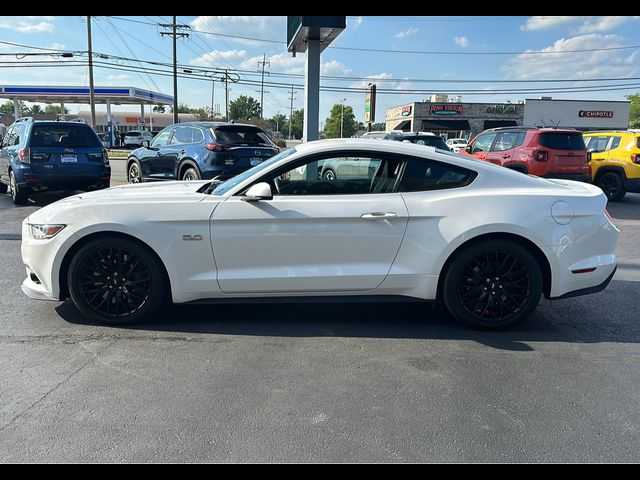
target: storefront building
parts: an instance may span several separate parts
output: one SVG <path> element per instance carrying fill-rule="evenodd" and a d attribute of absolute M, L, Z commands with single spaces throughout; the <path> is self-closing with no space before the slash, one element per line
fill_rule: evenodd
<path fill-rule="evenodd" d="M 523 125 L 524 113 L 524 104 L 502 103 L 473 103 L 451 102 L 416 102 L 391 108 L 386 111 L 386 131 L 398 130 L 407 131 L 429 131 L 440 135 L 444 138 L 470 138 L 487 129 L 492 128 Z"/>
<path fill-rule="evenodd" d="M 573 128 L 583 131 L 602 130 L 624 130 L 628 128 L 630 108 L 630 101 L 558 100 L 549 98 L 529 99 L 521 103 L 476 103 L 450 102 L 446 96 L 440 101 L 414 102 L 386 110 L 386 131 L 398 130 L 407 131 L 429 131 L 440 135 L 445 138 L 472 138 L 483 131 L 491 128 L 515 126 Z"/>

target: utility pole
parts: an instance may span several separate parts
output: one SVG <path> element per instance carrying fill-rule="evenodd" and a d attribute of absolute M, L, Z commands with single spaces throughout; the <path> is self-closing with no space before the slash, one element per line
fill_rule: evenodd
<path fill-rule="evenodd" d="M 293 102 L 295 98 L 294 93 L 294 87 L 292 84 L 291 88 L 290 97 L 290 107 L 289 128 L 289 140 L 292 140 L 292 134 L 291 136 L 292 128 L 292 120 L 293 106 Z"/>
<path fill-rule="evenodd" d="M 178 112 L 178 102 L 177 79 L 177 37 L 189 37 L 189 33 L 183 32 L 178 32 L 178 29 L 190 29 L 190 25 L 181 24 L 177 24 L 177 16 L 172 16 L 173 20 L 172 24 L 160 24 L 161 27 L 166 28 L 170 28 L 171 32 L 160 32 L 161 36 L 171 36 L 173 39 L 173 71 L 174 95 L 173 118 L 174 123 L 179 123 Z"/>
<path fill-rule="evenodd" d="M 220 69 L 224 77 L 220 80 L 225 82 L 225 102 L 226 106 L 225 115 L 227 123 L 230 120 L 229 115 L 229 91 L 228 84 L 230 80 L 233 83 L 237 83 L 240 79 L 239 75 L 232 70 L 224 68 L 226 69 Z"/>
<path fill-rule="evenodd" d="M 261 73 L 262 71 L 261 80 L 261 93 L 260 102 L 261 116 L 260 114 L 261 119 L 264 118 L 263 112 L 264 112 L 263 102 L 264 94 L 264 82 L 265 70 L 265 66 L 269 65 L 270 67 L 270 62 L 266 62 L 266 54 L 263 54 L 263 61 L 258 63 L 259 68 L 261 65 Z M 269 74 L 268 71 L 267 74 Z"/>
<path fill-rule="evenodd" d="M 87 16 L 88 49 L 89 78 L 89 91 L 90 99 L 91 121 L 91 126 L 95 131 L 96 125 L 95 101 L 94 94 L 94 84 L 93 71 L 92 48 L 91 19 L 91 16 Z M 64 114 L 64 110 L 62 113 Z"/>

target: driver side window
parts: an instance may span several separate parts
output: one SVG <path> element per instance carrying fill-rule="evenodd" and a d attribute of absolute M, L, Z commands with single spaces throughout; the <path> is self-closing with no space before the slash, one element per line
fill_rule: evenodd
<path fill-rule="evenodd" d="M 476 141 L 473 145 L 472 154 L 489 151 L 490 148 L 496 136 L 496 133 L 491 134 L 481 135 Z"/>
<path fill-rule="evenodd" d="M 276 195 L 329 195 L 389 193 L 394 189 L 401 161 L 383 158 L 373 155 L 345 155 L 318 159 L 317 157 L 286 171 L 278 171 L 263 181 L 270 183 Z"/>

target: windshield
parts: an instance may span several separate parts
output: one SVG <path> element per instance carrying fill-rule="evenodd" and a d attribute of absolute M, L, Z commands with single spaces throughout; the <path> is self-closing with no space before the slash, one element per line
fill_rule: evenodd
<path fill-rule="evenodd" d="M 288 157 L 296 152 L 296 150 L 294 147 L 287 149 L 250 169 L 234 177 L 219 185 L 213 190 L 212 195 L 223 195 L 228 191 L 248 178 L 261 171 L 267 168 L 281 160 Z"/>

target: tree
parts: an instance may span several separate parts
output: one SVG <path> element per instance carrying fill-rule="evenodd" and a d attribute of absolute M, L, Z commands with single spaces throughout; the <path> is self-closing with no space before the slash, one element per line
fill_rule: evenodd
<path fill-rule="evenodd" d="M 329 117 L 325 120 L 324 137 L 327 138 L 341 138 L 341 128 L 342 130 L 342 138 L 348 138 L 354 135 L 358 128 L 358 124 L 351 106 L 340 104 L 335 104 L 332 108 Z"/>
<path fill-rule="evenodd" d="M 386 125 L 384 122 L 381 122 L 377 123 L 373 123 L 372 126 L 372 131 L 385 131 L 386 129 Z"/>
<path fill-rule="evenodd" d="M 39 104 L 35 104 L 29 109 L 28 114 L 31 115 L 37 115 L 45 113 Z"/>
<path fill-rule="evenodd" d="M 187 104 L 179 103 L 178 106 L 178 113 L 193 113 L 193 110 L 195 109 L 191 109 Z M 171 107 L 170 110 L 171 113 L 173 113 L 173 107 Z"/>
<path fill-rule="evenodd" d="M 287 121 L 287 117 L 284 114 L 278 113 L 272 117 L 271 121 L 274 125 L 275 132 L 276 131 L 282 131 L 284 126 Z"/>
<path fill-rule="evenodd" d="M 629 121 L 629 128 L 640 128 L 640 94 L 633 94 L 631 95 L 627 95 L 626 98 L 631 101 L 631 105 Z"/>
<path fill-rule="evenodd" d="M 165 106 L 161 105 L 157 105 L 153 107 L 153 112 L 156 113 L 165 113 L 166 111 L 166 110 Z"/>
<path fill-rule="evenodd" d="M 229 105 L 229 118 L 236 120 L 250 120 L 260 118 L 261 109 L 260 104 L 257 100 L 252 97 L 241 95 L 237 99 L 230 102 Z"/>
<path fill-rule="evenodd" d="M 45 108 L 44 113 L 49 114 L 61 114 L 61 107 L 57 105 L 47 105 Z M 65 115 L 69 113 L 69 110 L 65 107 L 64 111 Z"/>
<path fill-rule="evenodd" d="M 304 117 L 304 108 L 299 110 L 293 110 L 291 117 L 280 129 L 285 137 L 288 138 L 289 132 L 289 123 L 291 123 L 291 135 L 292 139 L 298 139 L 302 138 L 303 133 Z"/>
<path fill-rule="evenodd" d="M 0 113 L 6 113 L 13 114 L 14 112 L 14 105 L 13 101 L 8 101 L 1 105 L 0 106 Z M 28 114 L 29 110 L 24 103 L 25 102 L 19 101 L 20 109 L 22 115 Z"/>

